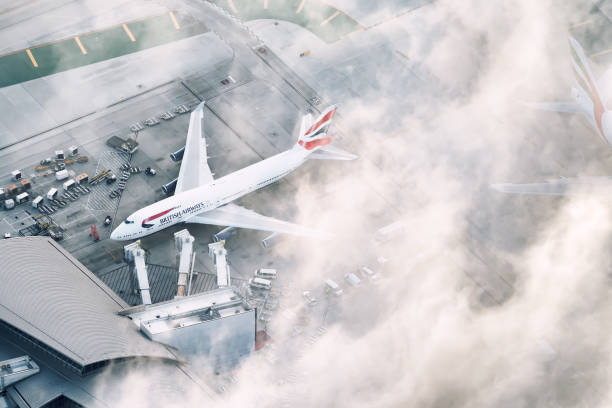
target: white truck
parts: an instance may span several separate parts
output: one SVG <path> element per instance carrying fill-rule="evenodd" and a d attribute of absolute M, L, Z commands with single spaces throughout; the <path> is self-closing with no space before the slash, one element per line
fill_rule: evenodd
<path fill-rule="evenodd" d="M 20 204 L 29 200 L 29 194 L 26 192 L 25 192 L 18 194 L 16 197 L 16 203 L 19 204 Z"/>
<path fill-rule="evenodd" d="M 373 244 L 382 244 L 388 241 L 401 235 L 406 231 L 406 227 L 403 221 L 397 221 L 377 230 L 371 240 Z"/>
<path fill-rule="evenodd" d="M 276 279 L 277 275 L 277 273 L 276 269 L 265 268 L 261 268 L 256 270 L 255 269 L 254 275 L 255 277 L 262 278 L 270 280 Z"/>
<path fill-rule="evenodd" d="M 32 206 L 33 208 L 37 208 L 41 205 L 43 201 L 43 197 L 39 195 L 33 200 L 32 201 Z"/>
<path fill-rule="evenodd" d="M 325 282 L 326 292 L 330 292 L 339 297 L 343 294 L 343 291 L 337 283 L 331 279 L 327 279 Z"/>
<path fill-rule="evenodd" d="M 368 267 L 367 266 L 364 266 L 360 267 L 359 271 L 362 277 L 369 280 L 369 281 L 373 282 L 377 281 L 380 277 L 380 275 Z"/>
<path fill-rule="evenodd" d="M 345 281 L 350 285 L 354 287 L 356 287 L 360 286 L 362 280 L 353 273 L 348 273 L 344 275 Z"/>
<path fill-rule="evenodd" d="M 51 188 L 47 193 L 46 197 L 47 197 L 48 200 L 52 200 L 57 198 L 58 193 L 58 189 L 56 188 Z"/>
<path fill-rule="evenodd" d="M 270 280 L 256 277 L 255 278 L 251 278 L 249 281 L 249 286 L 252 288 L 268 290 L 271 289 L 271 282 Z"/>
<path fill-rule="evenodd" d="M 75 187 L 76 185 L 76 183 L 74 179 L 70 179 L 63 183 L 63 190 L 66 191 L 67 191 Z"/>
<path fill-rule="evenodd" d="M 303 294 L 303 296 L 309 306 L 313 306 L 317 304 L 317 302 L 316 298 L 312 295 L 310 291 L 304 291 Z"/>
<path fill-rule="evenodd" d="M 68 171 L 64 169 L 64 170 L 57 171 L 55 174 L 56 180 L 60 181 L 68 178 L 69 176 Z"/>

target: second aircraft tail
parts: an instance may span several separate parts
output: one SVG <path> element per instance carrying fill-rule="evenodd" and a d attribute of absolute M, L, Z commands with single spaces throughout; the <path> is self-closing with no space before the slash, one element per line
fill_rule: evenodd
<path fill-rule="evenodd" d="M 302 148 L 310 152 L 309 158 L 316 159 L 339 160 L 355 160 L 357 156 L 347 152 L 330 144 L 332 140 L 328 132 L 337 109 L 336 105 L 331 105 L 320 114 L 314 122 L 312 119 L 312 115 L 308 114 L 303 117 L 297 144 Z"/>

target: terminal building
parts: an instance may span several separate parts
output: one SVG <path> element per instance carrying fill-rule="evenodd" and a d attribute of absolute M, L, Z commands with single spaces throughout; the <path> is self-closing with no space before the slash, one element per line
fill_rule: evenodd
<path fill-rule="evenodd" d="M 255 348 L 256 310 L 252 308 L 232 288 L 221 288 L 216 290 L 161 303 L 137 306 L 125 310 L 119 313 L 130 318 L 146 337 L 156 342 L 170 346 L 178 350 L 187 357 L 202 357 L 214 359 L 213 366 L 232 366 L 242 357 L 249 354 Z"/>
<path fill-rule="evenodd" d="M 162 400 L 177 405 L 196 394 L 199 403 L 214 402 L 215 394 L 200 379 L 189 360 L 201 356 L 215 361 L 233 361 L 254 349 L 256 312 L 231 288 L 179 298 L 158 304 L 130 307 L 126 302 L 59 245 L 48 237 L 24 237 L 0 240 L 0 253 L 6 254 L 0 273 L 0 365 L 4 367 L 5 377 L 13 379 L 0 394 L 0 407 L 103 407 L 116 406 L 120 401 L 120 391 L 126 387 L 126 379 L 143 374 L 147 381 L 135 382 L 130 392 L 142 393 L 147 399 L 163 406 Z M 222 332 L 233 339 L 217 347 L 215 333 Z M 19 367 L 25 367 L 22 376 L 11 376 Z M 199 336 L 203 341 L 188 340 L 190 336 Z"/>

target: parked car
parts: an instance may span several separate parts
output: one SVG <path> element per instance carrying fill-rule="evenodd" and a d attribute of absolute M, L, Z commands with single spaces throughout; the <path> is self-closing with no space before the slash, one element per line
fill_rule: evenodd
<path fill-rule="evenodd" d="M 256 270 L 255 269 L 254 276 L 257 277 L 267 279 L 269 280 L 276 279 L 277 275 L 277 271 L 274 269 L 265 268 L 261 268 Z"/>
<path fill-rule="evenodd" d="M 262 289 L 269 290 L 271 287 L 271 281 L 266 279 L 260 278 L 254 277 L 256 278 L 251 278 L 249 281 L 249 286 L 252 288 Z"/>
<path fill-rule="evenodd" d="M 341 296 L 343 293 L 343 291 L 337 283 L 331 279 L 327 279 L 325 282 L 326 292 L 331 292 L 336 296 Z"/>
<path fill-rule="evenodd" d="M 315 297 L 312 295 L 310 291 L 304 291 L 303 293 L 303 297 L 304 297 L 306 301 L 309 306 L 313 306 L 316 305 L 317 301 Z"/>
<path fill-rule="evenodd" d="M 370 268 L 366 266 L 361 266 L 363 267 L 360 267 L 359 271 L 362 277 L 369 280 L 369 281 L 373 282 L 377 281 L 380 277 L 381 276 L 377 273 L 376 273 Z"/>
<path fill-rule="evenodd" d="M 353 273 L 348 273 L 344 275 L 345 281 L 350 285 L 354 287 L 356 287 L 360 286 L 362 280 Z"/>
<path fill-rule="evenodd" d="M 49 229 L 49 236 L 56 241 L 59 241 L 63 239 L 64 237 L 64 235 L 62 231 L 57 229 Z"/>

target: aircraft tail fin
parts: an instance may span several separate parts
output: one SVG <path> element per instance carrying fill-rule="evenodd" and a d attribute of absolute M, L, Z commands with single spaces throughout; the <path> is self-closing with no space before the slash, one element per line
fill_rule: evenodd
<path fill-rule="evenodd" d="M 332 105 L 325 110 L 324 110 L 316 120 L 312 124 L 312 116 L 309 114 L 303 117 L 298 140 L 298 145 L 307 150 L 312 151 L 319 147 L 324 146 L 331 143 L 331 138 L 327 134 L 337 109 L 336 105 Z"/>
<path fill-rule="evenodd" d="M 312 116 L 308 114 L 304 116 L 301 124 L 299 137 L 297 142 L 298 146 L 310 152 L 308 158 L 312 159 L 327 160 L 355 160 L 357 156 L 331 145 L 331 137 L 327 135 L 337 108 L 335 105 L 331 105 L 321 113 L 317 119 L 313 121 Z"/>
<path fill-rule="evenodd" d="M 601 96 L 602 94 L 594 74 L 592 70 L 590 62 L 582 47 L 571 35 L 568 39 L 569 41 L 572 60 L 572 68 L 573 68 L 577 85 L 584 89 L 590 97 L 595 103 L 599 102 L 603 102 Z"/>
<path fill-rule="evenodd" d="M 596 79 L 591 68 L 589 59 L 581 46 L 574 38 L 570 36 L 569 39 L 572 61 L 572 66 L 575 76 L 575 85 L 583 90 L 593 103 L 593 107 L 596 121 L 601 129 L 600 123 L 601 116 L 605 110 L 606 101 L 605 101 L 597 80 Z M 598 130 L 603 133 L 602 129 Z"/>

